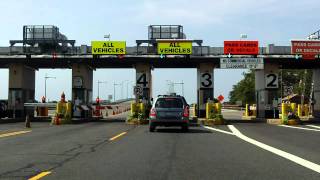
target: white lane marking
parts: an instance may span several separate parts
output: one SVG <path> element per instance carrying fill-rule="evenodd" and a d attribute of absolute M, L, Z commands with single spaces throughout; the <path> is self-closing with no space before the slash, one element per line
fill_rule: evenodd
<path fill-rule="evenodd" d="M 306 125 L 306 126 L 315 128 L 320 129 L 320 127 L 319 126 L 311 125 Z"/>
<path fill-rule="evenodd" d="M 235 135 L 233 133 L 226 131 L 215 128 L 214 128 L 207 126 L 201 126 L 207 129 L 219 132 L 224 133 L 230 135 Z"/>
<path fill-rule="evenodd" d="M 282 125 L 278 125 L 280 126 L 289 128 L 298 129 L 311 131 L 315 131 L 320 132 L 320 128 L 319 130 L 317 129 L 313 129 L 300 127 L 294 126 Z"/>
<path fill-rule="evenodd" d="M 320 165 L 314 163 L 310 161 L 304 159 L 297 156 L 275 148 L 260 142 L 250 138 L 244 135 L 237 129 L 232 125 L 228 125 L 229 128 L 233 133 L 235 135 L 241 139 L 252 144 L 257 146 L 263 149 L 273 153 L 284 158 L 294 162 L 298 164 L 314 171 L 318 173 L 320 173 Z"/>

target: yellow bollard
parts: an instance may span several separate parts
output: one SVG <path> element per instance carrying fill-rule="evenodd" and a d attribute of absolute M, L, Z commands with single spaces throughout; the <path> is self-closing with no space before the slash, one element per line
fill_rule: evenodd
<path fill-rule="evenodd" d="M 250 114 L 250 110 L 249 109 L 250 105 L 248 104 L 246 104 L 245 115 L 247 118 Z"/>
<path fill-rule="evenodd" d="M 291 107 L 292 113 L 295 113 L 296 112 L 297 104 L 295 103 L 291 103 Z"/>
<path fill-rule="evenodd" d="M 71 116 L 72 110 L 72 106 L 71 102 L 67 102 L 66 105 L 66 116 L 67 114 L 70 118 Z"/>
<path fill-rule="evenodd" d="M 306 104 L 304 106 L 304 116 L 309 116 L 309 106 L 310 105 Z"/>
<path fill-rule="evenodd" d="M 302 113 L 303 115 L 302 110 L 301 104 L 298 104 L 298 117 L 302 117 Z"/>
<path fill-rule="evenodd" d="M 221 114 L 221 110 L 222 108 L 221 103 L 215 103 L 215 109 L 216 111 L 215 112 L 219 114 Z"/>
<path fill-rule="evenodd" d="M 282 120 L 284 120 L 288 115 L 288 111 L 287 113 L 288 109 L 287 104 L 286 103 L 282 103 Z"/>
<path fill-rule="evenodd" d="M 213 103 L 206 103 L 206 119 L 210 119 L 209 118 L 213 116 L 211 115 L 215 112 L 214 111 Z"/>
<path fill-rule="evenodd" d="M 135 102 L 131 102 L 131 112 L 130 110 L 132 116 L 134 114 L 137 113 L 137 107 Z"/>
<path fill-rule="evenodd" d="M 251 106 L 255 108 L 252 109 L 252 115 L 255 116 L 256 116 L 257 112 L 256 108 L 256 104 L 254 104 Z"/>
<path fill-rule="evenodd" d="M 193 113 L 194 117 L 197 117 L 197 104 L 194 104 L 193 106 L 193 110 L 194 112 Z"/>
<path fill-rule="evenodd" d="M 59 101 L 56 105 L 56 113 L 59 114 L 60 114 L 61 110 L 61 103 Z"/>
<path fill-rule="evenodd" d="M 139 112 L 143 114 L 145 113 L 145 104 L 144 103 L 140 103 L 139 106 Z"/>

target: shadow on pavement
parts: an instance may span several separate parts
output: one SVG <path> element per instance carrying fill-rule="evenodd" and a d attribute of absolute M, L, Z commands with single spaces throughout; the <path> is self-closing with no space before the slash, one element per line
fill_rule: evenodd
<path fill-rule="evenodd" d="M 189 131 L 184 131 L 180 128 L 174 128 L 176 129 L 171 128 L 167 129 L 169 128 L 157 128 L 155 132 L 160 133 L 191 133 L 189 134 L 196 133 L 212 133 L 211 131 L 202 129 L 197 129 L 189 128 Z"/>

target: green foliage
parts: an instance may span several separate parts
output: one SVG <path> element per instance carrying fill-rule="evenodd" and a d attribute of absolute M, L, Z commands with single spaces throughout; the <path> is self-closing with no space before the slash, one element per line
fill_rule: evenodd
<path fill-rule="evenodd" d="M 289 117 L 285 116 L 282 121 L 283 124 L 287 125 L 288 123 L 288 118 Z"/>
<path fill-rule="evenodd" d="M 232 90 L 229 95 L 230 101 L 230 102 L 234 104 L 238 101 L 242 101 L 242 104 L 251 104 L 255 103 L 255 74 L 253 70 L 248 71 L 250 72 L 245 72 L 243 73 L 244 79 L 243 79 L 235 85 L 234 85 Z"/>
<path fill-rule="evenodd" d="M 138 113 L 134 113 L 136 112 L 128 114 L 128 118 L 126 119 L 131 120 L 139 118 L 138 117 Z"/>
<path fill-rule="evenodd" d="M 145 120 L 146 118 L 146 117 L 145 113 L 138 113 L 138 120 Z"/>
<path fill-rule="evenodd" d="M 304 87 L 305 89 L 304 95 L 308 97 L 310 94 L 312 79 L 312 70 L 300 70 L 302 69 L 296 70 L 290 70 L 284 69 L 282 72 L 282 78 L 283 80 L 282 85 L 285 86 L 293 86 L 293 93 L 301 95 L 303 93 Z"/>
<path fill-rule="evenodd" d="M 285 95 L 280 91 L 284 89 L 283 88 L 282 86 L 293 86 L 293 93 L 301 95 L 304 92 L 305 97 L 308 97 L 310 95 L 312 79 L 312 70 L 305 70 L 301 69 L 297 70 L 291 70 L 283 69 L 285 70 L 280 70 L 279 75 L 283 78 L 279 77 L 279 91 L 277 92 L 278 96 Z M 229 95 L 230 101 L 230 102 L 234 104 L 238 101 L 242 101 L 242 104 L 254 104 L 255 102 L 255 74 L 254 70 L 250 70 L 249 72 L 243 73 L 244 79 L 243 79 L 235 85 L 234 85 L 232 90 Z"/>

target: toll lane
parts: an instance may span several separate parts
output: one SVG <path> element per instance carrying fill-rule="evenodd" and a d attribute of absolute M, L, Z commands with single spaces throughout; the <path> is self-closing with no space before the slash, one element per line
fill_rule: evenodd
<path fill-rule="evenodd" d="M 314 172 L 243 141 L 235 136 L 231 136 L 227 134 L 212 131 L 199 127 L 192 127 L 189 133 L 182 133 L 179 128 L 160 129 L 154 133 L 149 132 L 147 126 L 139 126 L 115 141 L 110 145 L 104 145 L 92 154 L 85 154 L 72 161 L 65 163 L 63 167 L 55 169 L 53 173 L 43 179 L 60 179 L 72 175 L 71 179 L 288 179 L 318 179 L 320 175 Z"/>
<path fill-rule="evenodd" d="M 26 179 L 34 176 L 44 171 L 48 171 L 52 169 L 63 166 L 64 163 L 71 161 L 85 153 L 92 153 L 100 146 L 108 143 L 110 138 L 124 131 L 128 131 L 134 127 L 124 125 L 119 123 L 95 122 L 96 123 L 74 124 L 70 125 L 54 126 L 49 125 L 49 123 L 32 123 L 32 127 L 38 127 L 36 128 L 31 128 L 33 132 L 5 138 L 0 138 L 0 179 Z M 41 124 L 42 128 L 37 124 Z"/>
<path fill-rule="evenodd" d="M 235 128 L 236 127 L 245 135 L 272 146 L 291 153 L 304 158 L 320 165 L 320 158 L 319 154 L 320 150 L 320 132 L 294 128 L 290 128 L 274 125 L 260 123 L 258 124 L 235 124 Z M 292 126 L 295 127 L 300 127 L 304 128 L 313 129 L 304 125 L 299 126 Z"/>

